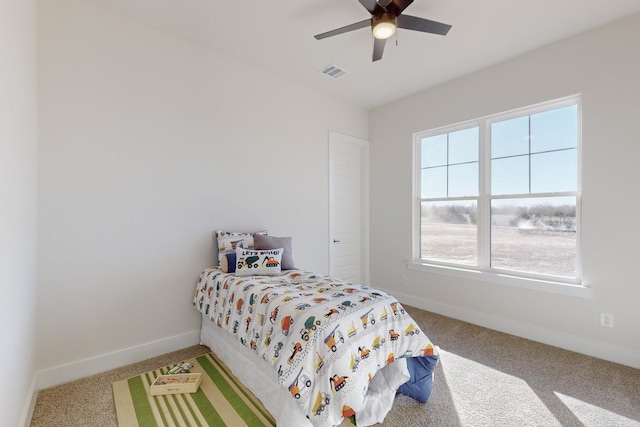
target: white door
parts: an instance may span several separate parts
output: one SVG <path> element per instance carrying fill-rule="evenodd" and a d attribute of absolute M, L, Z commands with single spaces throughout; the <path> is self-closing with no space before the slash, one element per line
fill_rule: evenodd
<path fill-rule="evenodd" d="M 368 141 L 334 132 L 329 132 L 329 191 L 330 275 L 351 282 L 364 284 L 368 283 L 368 230 Z"/>

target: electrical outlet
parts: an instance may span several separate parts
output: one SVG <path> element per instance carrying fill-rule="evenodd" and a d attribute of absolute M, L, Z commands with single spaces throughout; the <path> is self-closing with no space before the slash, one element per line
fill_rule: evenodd
<path fill-rule="evenodd" d="M 406 285 L 406 274 L 405 276 L 404 274 L 400 276 L 400 284 L 402 285 Z"/>
<path fill-rule="evenodd" d="M 613 314 L 607 313 L 601 313 L 600 316 L 600 322 L 601 326 L 611 328 L 613 328 Z"/>

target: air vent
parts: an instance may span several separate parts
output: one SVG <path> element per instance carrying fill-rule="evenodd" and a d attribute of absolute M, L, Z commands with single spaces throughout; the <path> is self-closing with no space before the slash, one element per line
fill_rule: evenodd
<path fill-rule="evenodd" d="M 346 71 L 334 65 L 329 65 L 321 70 L 321 74 L 322 73 L 327 76 L 335 79 L 339 78 L 343 76 L 347 73 Z"/>

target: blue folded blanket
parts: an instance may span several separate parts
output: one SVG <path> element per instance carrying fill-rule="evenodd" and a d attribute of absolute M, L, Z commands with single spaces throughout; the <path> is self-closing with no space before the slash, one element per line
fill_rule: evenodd
<path fill-rule="evenodd" d="M 427 356 L 425 357 L 412 357 L 407 359 L 407 366 L 410 373 L 410 380 L 405 383 L 398 388 L 398 392 L 402 394 L 413 398 L 421 403 L 425 403 L 429 398 L 432 390 L 433 380 L 433 372 L 438 361 L 438 356 Z"/>

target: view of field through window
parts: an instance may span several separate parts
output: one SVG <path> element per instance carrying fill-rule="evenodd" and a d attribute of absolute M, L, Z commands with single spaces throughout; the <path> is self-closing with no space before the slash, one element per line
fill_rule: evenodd
<path fill-rule="evenodd" d="M 556 198 L 513 200 L 494 200 L 491 211 L 491 267 L 499 269 L 534 273 L 571 278 L 576 276 L 576 207 L 569 197 Z M 421 242 L 421 258 L 430 260 L 474 266 L 477 265 L 477 208 L 475 202 L 423 202 L 422 207 Z"/>

